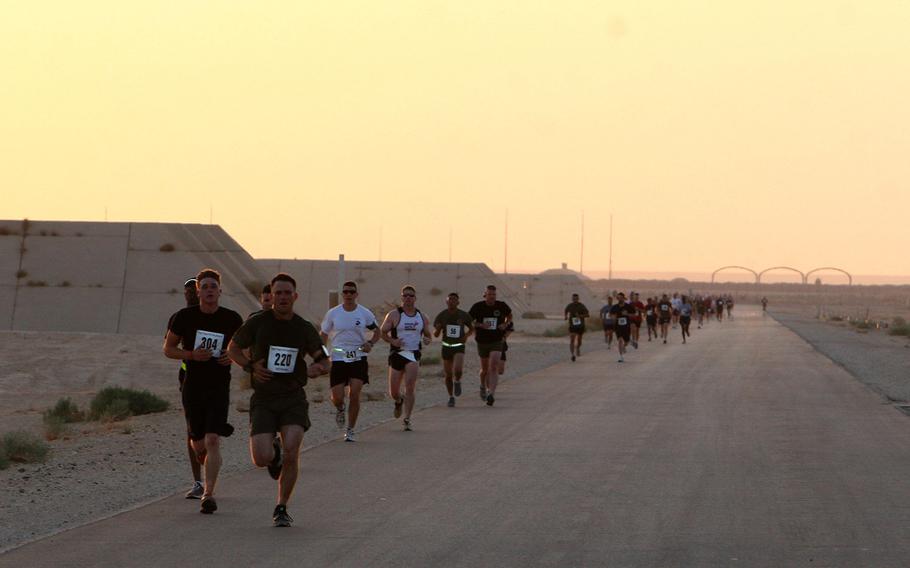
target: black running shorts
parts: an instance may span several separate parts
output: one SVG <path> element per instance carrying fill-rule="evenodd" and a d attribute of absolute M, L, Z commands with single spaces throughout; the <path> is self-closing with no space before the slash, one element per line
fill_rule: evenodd
<path fill-rule="evenodd" d="M 333 361 L 331 366 L 330 377 L 330 386 L 333 387 L 340 385 L 348 385 L 351 379 L 359 379 L 365 384 L 369 384 L 369 369 L 366 357 L 362 357 L 359 361 L 348 362 L 340 361 Z"/>

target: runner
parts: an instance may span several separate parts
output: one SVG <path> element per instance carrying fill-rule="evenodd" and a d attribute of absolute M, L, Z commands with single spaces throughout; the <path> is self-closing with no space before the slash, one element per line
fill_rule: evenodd
<path fill-rule="evenodd" d="M 691 337 L 691 334 L 689 330 L 693 308 L 686 295 L 683 295 L 680 300 L 679 308 L 680 314 L 679 322 L 683 339 L 683 344 L 687 344 L 686 340 L 687 336 Z"/>
<path fill-rule="evenodd" d="M 402 305 L 386 315 L 381 327 L 382 339 L 391 345 L 391 353 L 388 359 L 389 367 L 389 394 L 395 402 L 394 417 L 400 418 L 404 405 L 404 431 L 412 431 L 411 417 L 416 398 L 416 389 L 422 345 L 428 345 L 432 339 L 428 319 L 416 307 L 416 291 L 413 286 L 407 285 L 401 289 Z M 402 379 L 404 382 L 404 395 L 401 394 Z"/>
<path fill-rule="evenodd" d="M 469 311 L 474 322 L 475 334 L 481 365 L 481 396 L 485 399 L 487 406 L 493 406 L 495 399 L 495 393 L 498 382 L 499 363 L 501 358 L 503 347 L 502 343 L 505 332 L 512 320 L 512 310 L 507 304 L 496 299 L 497 291 L 495 285 L 488 285 L 484 294 L 484 300 L 474 304 Z"/>
<path fill-rule="evenodd" d="M 657 314 L 658 308 L 656 298 L 648 297 L 645 309 L 645 314 L 648 336 L 648 342 L 652 341 L 652 336 L 655 340 L 658 338 L 657 325 Z"/>
<path fill-rule="evenodd" d="M 705 320 L 705 316 L 707 312 L 707 308 L 705 299 L 699 295 L 696 297 L 694 302 L 697 313 L 698 323 L 698 328 L 701 329 Z"/>
<path fill-rule="evenodd" d="M 766 297 L 762 297 L 761 301 L 763 314 L 764 316 L 766 311 L 767 313 L 768 300 Z"/>
<path fill-rule="evenodd" d="M 308 404 L 304 388 L 308 379 L 328 373 L 329 360 L 316 328 L 313 324 L 293 312 L 294 304 L 298 297 L 295 278 L 285 273 L 279 273 L 270 280 L 274 306 L 247 320 L 237 332 L 228 349 L 231 360 L 245 370 L 254 374 L 253 393 L 250 400 L 250 452 L 253 465 L 267 468 L 270 476 L 278 481 L 277 503 L 273 511 L 272 522 L 274 527 L 289 527 L 293 520 L 286 509 L 299 475 L 299 456 L 305 433 L 311 425 L 308 413 Z M 313 363 L 307 367 L 304 356 L 311 356 Z M 251 357 L 244 355 L 247 349 Z"/>
<path fill-rule="evenodd" d="M 204 492 L 204 488 L 201 478 L 201 467 L 192 446 L 192 442 L 189 432 L 189 423 L 187 420 L 187 431 L 188 431 L 186 443 L 188 455 L 194 482 L 191 488 L 184 496 L 188 499 L 201 499 Z M 196 278 L 190 278 L 184 282 L 184 296 L 187 307 L 198 305 L 199 301 L 196 289 Z M 178 373 L 179 390 L 182 394 L 184 384 L 186 369 L 186 361 L 181 361 Z M 170 329 L 177 312 L 170 316 L 166 329 Z M 186 410 L 184 409 L 185 419 L 186 417 Z"/>
<path fill-rule="evenodd" d="M 607 296 L 605 305 L 600 309 L 600 315 L 603 326 L 605 341 L 608 349 L 611 349 L 614 332 L 614 322 L 610 311 L 613 304 L 613 300 L 612 296 Z"/>
<path fill-rule="evenodd" d="M 441 352 L 444 368 L 446 389 L 449 397 L 447 405 L 451 407 L 455 407 L 455 397 L 461 395 L 462 391 L 461 379 L 463 374 L 464 356 L 467 340 L 473 333 L 473 323 L 469 314 L 458 308 L 460 301 L 459 295 L 455 292 L 450 292 L 446 300 L 447 308 L 439 313 L 434 320 L 434 336 L 439 337 L 444 333 Z"/>
<path fill-rule="evenodd" d="M 722 321 L 724 313 L 725 302 L 722 296 L 718 296 L 715 303 L 716 305 L 716 316 L 718 321 Z"/>
<path fill-rule="evenodd" d="M 733 316 L 732 311 L 733 313 L 734 304 L 733 295 L 728 295 L 726 299 L 726 305 L 727 315 L 728 319 L 732 320 Z"/>
<path fill-rule="evenodd" d="M 355 442 L 355 429 L 360 407 L 360 396 L 363 386 L 369 383 L 369 370 L 367 356 L 379 340 L 380 333 L 375 317 L 371 311 L 355 302 L 358 296 L 357 284 L 351 280 L 342 285 L 342 304 L 329 309 L 322 321 L 320 336 L 324 344 L 331 339 L 331 366 L 330 377 L 331 399 L 336 409 L 336 423 L 340 429 L 345 427 L 345 391 L 348 397 L 347 424 L 344 440 L 348 442 Z M 367 339 L 368 329 L 372 335 Z"/>
<path fill-rule="evenodd" d="M 636 309 L 630 304 L 626 302 L 625 294 L 620 291 L 617 295 L 617 303 L 612 306 L 611 311 L 615 324 L 615 332 L 619 353 L 619 357 L 618 362 L 624 362 L 624 356 L 626 349 L 626 345 L 631 341 L 632 321 L 632 316 L 636 313 Z"/>
<path fill-rule="evenodd" d="M 681 301 L 678 293 L 674 292 L 672 297 L 670 301 L 672 308 L 671 316 L 672 318 L 672 328 L 676 329 L 679 319 L 680 311 L 680 307 Z"/>
<path fill-rule="evenodd" d="M 580 349 L 586 328 L 585 323 L 585 319 L 589 317 L 589 312 L 586 306 L 580 302 L 578 294 L 572 294 L 571 298 L 572 302 L 565 307 L 564 314 L 564 320 L 569 321 L 570 353 L 572 362 L 576 361 L 576 356 L 580 356 Z"/>
<path fill-rule="evenodd" d="M 667 294 L 663 294 L 657 305 L 658 321 L 660 328 L 660 337 L 663 341 L 663 345 L 667 343 L 668 331 L 668 327 L 671 321 L 672 305 Z"/>
<path fill-rule="evenodd" d="M 640 300 L 640 295 L 636 292 L 632 292 L 630 304 L 634 307 L 635 312 L 631 319 L 632 325 L 631 332 L 632 346 L 636 349 L 638 349 L 638 342 L 640 335 L 640 328 L 642 323 L 645 306 Z"/>
<path fill-rule="evenodd" d="M 219 306 L 221 291 L 221 276 L 216 270 L 205 268 L 195 278 L 199 305 L 186 307 L 175 314 L 166 336 L 163 351 L 168 358 L 186 361 L 186 371 L 182 399 L 194 451 L 197 459 L 204 467 L 204 490 L 201 501 L 201 513 L 213 514 L 217 509 L 214 492 L 222 460 L 220 449 L 220 438 L 232 434 L 233 428 L 228 421 L 230 379 L 230 360 L 225 351 L 225 347 L 242 323 L 242 317 L 235 311 Z"/>

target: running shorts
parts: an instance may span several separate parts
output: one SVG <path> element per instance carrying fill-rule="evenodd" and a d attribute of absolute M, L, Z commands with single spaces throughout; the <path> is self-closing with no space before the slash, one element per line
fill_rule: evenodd
<path fill-rule="evenodd" d="M 583 325 L 579 326 L 569 326 L 569 332 L 573 334 L 584 334 L 587 328 Z"/>
<path fill-rule="evenodd" d="M 193 440 L 202 440 L 207 433 L 214 433 L 226 437 L 233 433 L 233 427 L 227 422 L 230 398 L 228 389 L 216 389 L 195 392 L 191 395 L 189 389 L 184 389 L 182 399 L 189 437 Z"/>
<path fill-rule="evenodd" d="M 687 325 L 690 324 L 691 320 L 691 316 L 680 315 L 680 320 L 679 320 L 681 324 Z"/>
<path fill-rule="evenodd" d="M 614 328 L 614 320 L 612 319 L 607 319 L 603 320 L 603 327 L 605 331 L 612 331 Z"/>
<path fill-rule="evenodd" d="M 646 317 L 647 325 L 652 327 L 656 325 L 657 323 L 657 316 L 655 315 L 650 315 Z"/>
<path fill-rule="evenodd" d="M 658 320 L 661 325 L 668 324 L 670 323 L 671 319 L 670 317 L 662 317 Z"/>
<path fill-rule="evenodd" d="M 627 343 L 630 341 L 631 335 L 631 326 L 619 326 L 615 328 L 615 333 L 617 338 L 621 339 Z"/>
<path fill-rule="evenodd" d="M 443 360 L 453 360 L 456 354 L 461 353 L 465 353 L 465 345 L 463 344 L 458 347 L 451 347 L 443 346 L 441 350 L 441 355 Z"/>
<path fill-rule="evenodd" d="M 488 358 L 492 352 L 496 351 L 503 352 L 503 341 L 495 341 L 497 342 L 485 343 L 477 343 L 478 353 L 481 358 Z"/>
<path fill-rule="evenodd" d="M 330 386 L 333 387 L 340 385 L 348 385 L 351 379 L 359 379 L 365 384 L 369 384 L 369 369 L 366 357 L 362 357 L 359 361 L 348 362 L 340 361 L 333 361 L 331 366 L 330 377 Z"/>
<path fill-rule="evenodd" d="M 251 435 L 275 433 L 280 432 L 282 426 L 291 425 L 300 425 L 306 432 L 311 425 L 308 413 L 308 403 L 305 392 L 302 388 L 296 393 L 277 395 L 261 395 L 257 393 L 253 394 L 250 401 L 250 413 Z"/>
<path fill-rule="evenodd" d="M 408 363 L 413 362 L 396 352 L 389 355 L 388 360 L 388 365 L 397 371 L 403 371 Z M 421 358 L 421 351 L 415 351 L 413 352 L 418 365 Z"/>

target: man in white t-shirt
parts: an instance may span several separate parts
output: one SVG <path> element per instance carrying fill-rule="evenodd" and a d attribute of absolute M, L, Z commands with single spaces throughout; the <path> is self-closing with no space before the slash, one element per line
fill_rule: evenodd
<path fill-rule="evenodd" d="M 360 393 L 363 385 L 369 383 L 367 355 L 379 340 L 380 334 L 376 319 L 373 313 L 356 302 L 358 294 L 356 282 L 351 281 L 343 283 L 342 290 L 343 302 L 326 313 L 321 325 L 321 335 L 323 342 L 331 342 L 331 358 L 332 364 L 330 373 L 331 399 L 337 411 L 336 422 L 341 429 L 345 426 L 345 389 L 348 390 L 347 426 L 344 439 L 349 442 L 355 441 L 354 430 L 359 412 Z M 371 336 L 367 340 L 368 332 Z"/>

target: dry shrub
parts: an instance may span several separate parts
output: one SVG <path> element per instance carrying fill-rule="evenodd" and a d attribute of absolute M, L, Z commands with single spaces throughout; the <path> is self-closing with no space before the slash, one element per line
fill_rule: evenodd
<path fill-rule="evenodd" d="M 4 435 L 2 439 L 3 452 L 8 460 L 12 462 L 23 463 L 29 463 L 44 462 L 50 451 L 50 447 L 42 440 L 30 432 L 22 431 L 14 431 Z"/>

